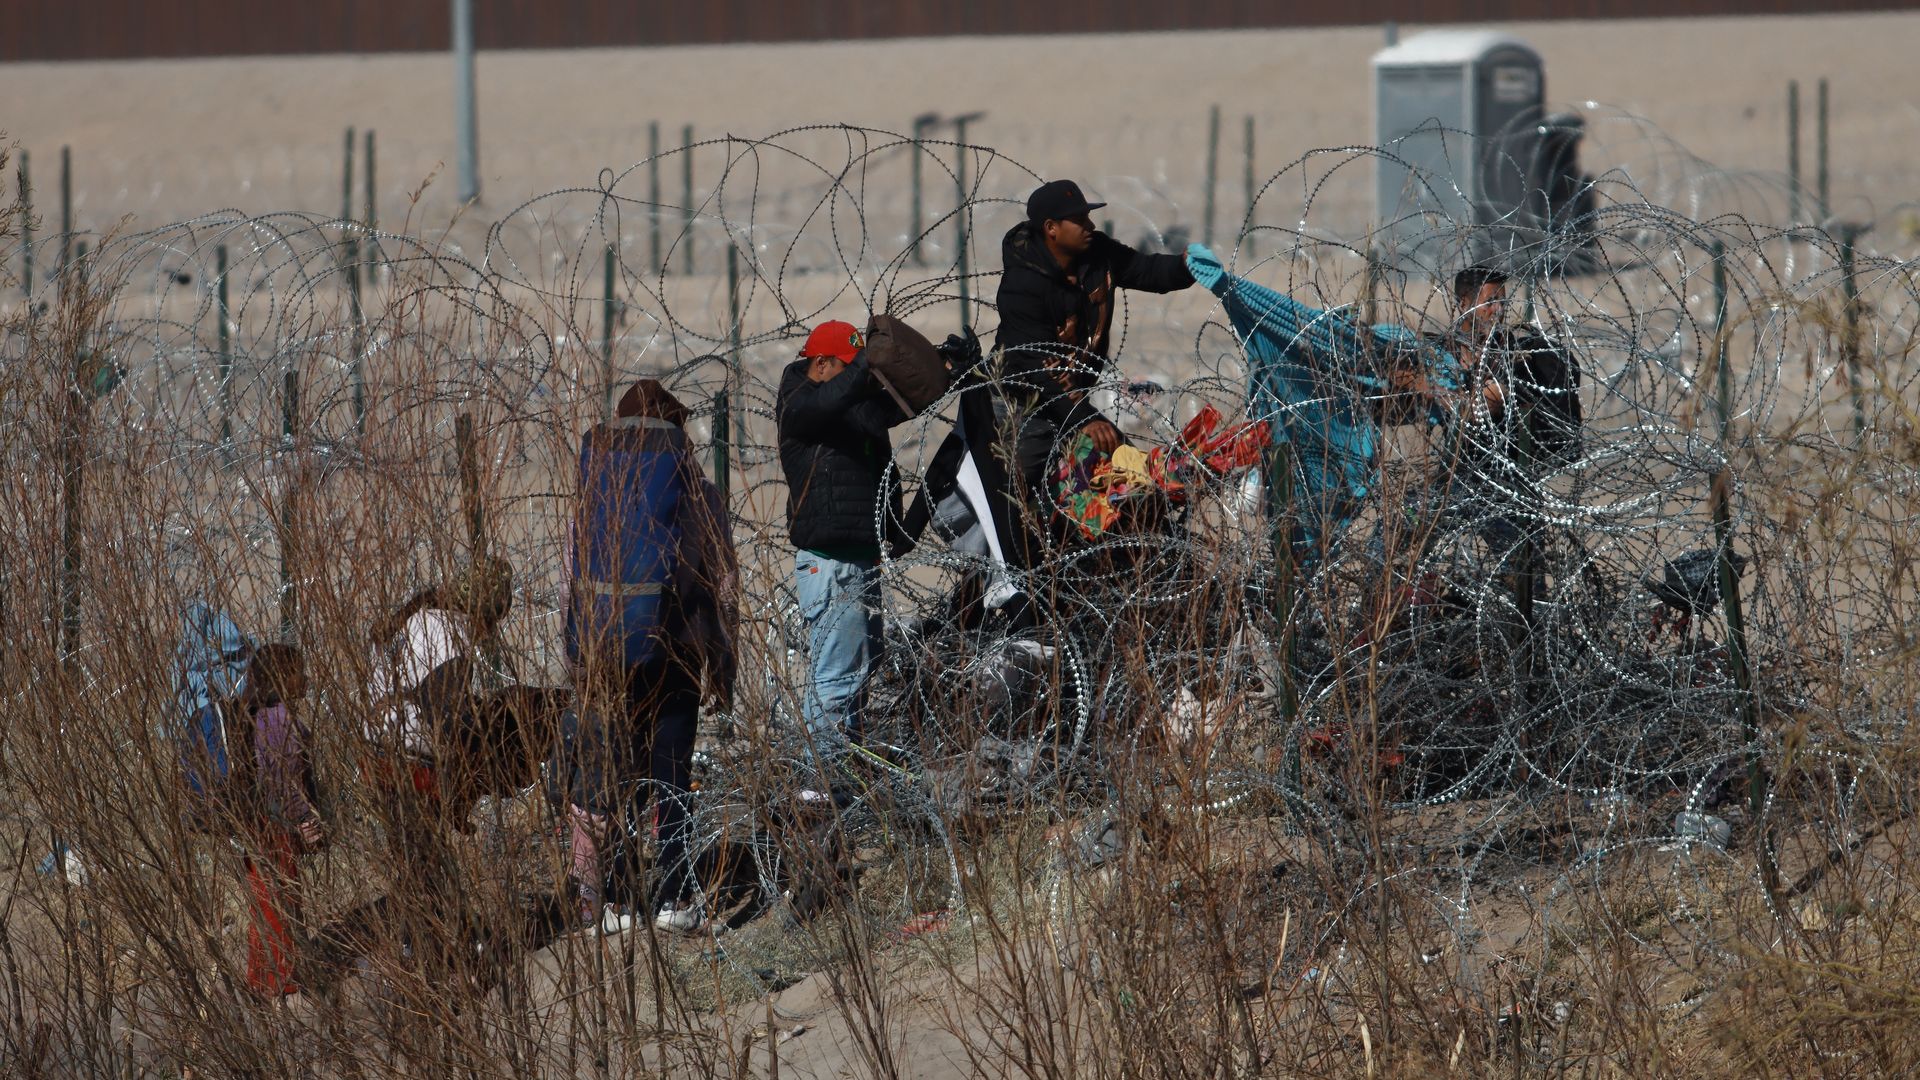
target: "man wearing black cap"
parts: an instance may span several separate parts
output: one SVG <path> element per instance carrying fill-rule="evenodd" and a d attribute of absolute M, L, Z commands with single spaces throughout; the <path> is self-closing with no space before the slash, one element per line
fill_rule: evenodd
<path fill-rule="evenodd" d="M 1181 254 L 1142 254 L 1096 230 L 1089 214 L 1106 204 L 1089 201 L 1072 180 L 1053 180 L 1039 186 L 1027 201 L 1027 220 L 1010 229 L 1003 241 L 1004 271 L 996 298 L 1001 321 L 994 346 L 1002 358 L 1002 377 L 1012 408 L 1024 418 L 1017 437 L 1018 478 L 1030 501 L 1042 485 L 1062 438 L 1079 430 L 1089 435 L 1100 452 L 1109 453 L 1124 441 L 1119 429 L 1086 399 L 1107 368 L 1117 288 L 1167 294 L 1195 284 Z"/>

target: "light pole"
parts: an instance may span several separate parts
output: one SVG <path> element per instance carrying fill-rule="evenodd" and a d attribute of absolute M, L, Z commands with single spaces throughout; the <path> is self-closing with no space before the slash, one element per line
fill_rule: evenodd
<path fill-rule="evenodd" d="M 477 122 L 475 100 L 474 50 L 471 0 L 452 0 L 452 24 L 456 74 L 456 133 L 458 145 L 459 199 L 464 204 L 476 201 L 480 192 L 477 170 Z"/>

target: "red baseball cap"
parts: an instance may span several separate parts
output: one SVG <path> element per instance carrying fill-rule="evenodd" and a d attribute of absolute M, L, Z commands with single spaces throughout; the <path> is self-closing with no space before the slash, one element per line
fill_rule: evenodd
<path fill-rule="evenodd" d="M 844 364 L 850 364 L 865 345 L 864 335 L 852 323 L 835 320 L 820 324 L 810 333 L 800 353 L 802 358 L 831 357 L 839 360 Z"/>

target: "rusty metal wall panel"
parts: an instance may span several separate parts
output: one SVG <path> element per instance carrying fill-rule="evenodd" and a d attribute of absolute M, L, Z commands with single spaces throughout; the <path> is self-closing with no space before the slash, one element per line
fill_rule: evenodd
<path fill-rule="evenodd" d="M 1052 0 L 978 0 L 965 4 L 917 0 L 475 0 L 476 40 L 482 49 L 584 47 L 824 40 L 923 36 L 1352 25 L 1392 20 L 1418 24 L 1571 18 L 1812 13 L 1920 9 L 1920 0 L 1288 0 Z M 289 3 L 232 0 L 4 0 L 0 23 L 0 61 L 419 51 L 448 48 L 450 0 L 317 0 Z"/>

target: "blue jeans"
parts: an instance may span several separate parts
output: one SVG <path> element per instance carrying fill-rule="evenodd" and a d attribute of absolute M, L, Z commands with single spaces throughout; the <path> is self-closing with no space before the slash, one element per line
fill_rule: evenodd
<path fill-rule="evenodd" d="M 795 559 L 795 591 L 806 634 L 810 678 L 802 696 L 801 710 L 809 735 L 820 749 L 861 736 L 868 675 L 883 646 L 883 622 L 880 610 L 880 579 L 876 560 L 841 562 L 801 550 Z"/>

